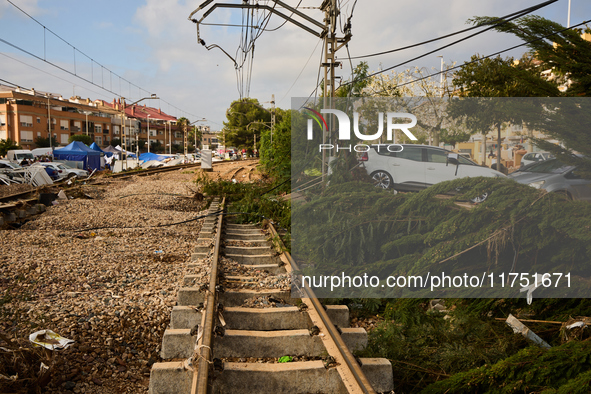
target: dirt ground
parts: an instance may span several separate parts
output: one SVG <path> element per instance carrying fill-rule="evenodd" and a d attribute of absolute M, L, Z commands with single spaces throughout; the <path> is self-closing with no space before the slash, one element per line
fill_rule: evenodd
<path fill-rule="evenodd" d="M 169 322 L 171 308 L 175 304 L 178 289 L 203 219 L 191 220 L 205 213 L 205 203 L 194 198 L 197 187 L 193 182 L 196 170 L 182 170 L 148 177 L 133 177 L 127 180 L 112 180 L 107 185 L 84 186 L 84 192 L 94 199 L 65 199 L 16 229 L 0 230 L 2 250 L 0 257 L 0 375 L 0 392 L 27 392 L 28 388 L 39 386 L 47 393 L 135 393 L 147 391 L 151 364 L 160 361 L 159 354 L 163 333 Z M 69 349 L 53 351 L 32 347 L 28 335 L 47 328 L 75 342 Z M 41 375 L 44 365 L 50 369 Z"/>
<path fill-rule="evenodd" d="M 198 174 L 202 174 L 211 179 L 215 179 L 230 180 L 234 179 L 238 182 L 252 182 L 262 178 L 260 171 L 257 170 L 258 163 L 258 159 L 249 159 L 245 160 L 227 161 L 214 163 L 213 167 L 213 171 L 208 172 L 204 171 L 199 171 Z"/>

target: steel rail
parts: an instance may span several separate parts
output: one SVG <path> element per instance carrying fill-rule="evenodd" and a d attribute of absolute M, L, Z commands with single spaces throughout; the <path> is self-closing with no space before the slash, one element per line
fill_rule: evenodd
<path fill-rule="evenodd" d="M 362 392 L 368 394 L 376 394 L 368 379 L 354 357 L 349 350 L 338 331 L 332 322 L 324 308 L 314 293 L 313 290 L 307 286 L 301 288 L 311 303 L 328 331 L 328 333 L 333 340 L 348 368 L 354 377 L 357 384 Z M 293 272 L 299 271 L 299 268 L 288 251 L 287 252 L 281 238 L 272 224 L 270 222 L 269 227 L 273 237 L 279 245 L 280 249 L 287 259 Z"/>
<path fill-rule="evenodd" d="M 208 388 L 209 367 L 212 357 L 213 331 L 214 327 L 216 304 L 216 288 L 218 276 L 218 264 L 223 222 L 223 215 L 219 215 L 217 223 L 213 257 L 212 262 L 209 287 L 207 295 L 205 308 L 202 339 L 198 349 L 198 364 L 193 376 L 191 394 L 207 394 Z M 224 210 L 225 196 L 220 204 Z"/>

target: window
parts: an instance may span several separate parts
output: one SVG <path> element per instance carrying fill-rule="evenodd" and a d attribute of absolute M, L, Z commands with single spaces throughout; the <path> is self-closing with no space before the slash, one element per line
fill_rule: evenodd
<path fill-rule="evenodd" d="M 114 125 L 113 128 L 113 134 L 115 135 L 119 135 L 119 130 L 120 126 L 116 125 Z"/>
<path fill-rule="evenodd" d="M 37 123 L 40 124 L 41 122 L 41 118 L 39 117 L 35 118 L 37 119 Z"/>
<path fill-rule="evenodd" d="M 102 145 L 102 136 L 95 136 L 95 141 L 98 145 Z"/>
<path fill-rule="evenodd" d="M 6 125 L 6 115 L 0 115 L 0 127 L 1 127 Z"/>
<path fill-rule="evenodd" d="M 69 135 L 67 134 L 60 134 L 60 143 L 62 144 L 66 144 L 68 143 Z"/>
<path fill-rule="evenodd" d="M 33 120 L 32 116 L 26 115 L 20 115 L 20 121 L 21 127 L 33 127 Z"/>
<path fill-rule="evenodd" d="M 21 130 L 20 133 L 21 137 L 21 141 L 26 142 L 33 142 L 33 131 L 27 131 Z"/>
<path fill-rule="evenodd" d="M 95 125 L 95 133 L 102 133 L 102 125 L 96 124 Z"/>
<path fill-rule="evenodd" d="M 41 132 L 37 132 L 37 137 L 40 138 L 41 136 Z"/>
<path fill-rule="evenodd" d="M 7 131 L 5 130 L 0 130 L 0 140 L 6 140 L 7 138 Z"/>
<path fill-rule="evenodd" d="M 437 150 L 431 149 L 427 149 L 427 160 L 428 162 L 441 163 L 446 163 L 447 161 L 447 155 L 445 152 Z"/>
<path fill-rule="evenodd" d="M 422 161 L 422 148 L 418 147 L 404 146 L 404 149 L 400 152 L 396 152 L 396 157 L 409 160 L 416 161 Z"/>
<path fill-rule="evenodd" d="M 60 129 L 63 130 L 68 130 L 69 127 L 68 120 L 60 120 Z"/>

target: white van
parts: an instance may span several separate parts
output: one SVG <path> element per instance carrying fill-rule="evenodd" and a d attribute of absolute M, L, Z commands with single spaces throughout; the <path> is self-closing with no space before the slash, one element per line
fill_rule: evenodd
<path fill-rule="evenodd" d="M 12 162 L 15 163 L 21 163 L 23 159 L 31 160 L 35 160 L 34 159 L 33 153 L 29 150 L 9 150 L 7 153 L 7 159 Z"/>
<path fill-rule="evenodd" d="M 34 149 L 31 151 L 34 157 L 47 156 L 53 156 L 53 149 L 51 148 L 45 147 L 47 148 L 38 148 Z"/>

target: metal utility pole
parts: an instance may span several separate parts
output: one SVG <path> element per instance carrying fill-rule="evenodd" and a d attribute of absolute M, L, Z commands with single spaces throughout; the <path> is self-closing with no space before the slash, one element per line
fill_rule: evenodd
<path fill-rule="evenodd" d="M 52 149 L 52 156 L 53 154 L 52 135 L 51 130 L 51 125 L 50 106 L 50 97 L 48 93 L 47 97 L 48 101 L 48 131 L 49 135 L 50 149 Z"/>
<path fill-rule="evenodd" d="M 188 153 L 188 131 L 187 122 L 185 121 L 183 125 L 184 137 L 184 150 L 185 160 L 186 160 Z"/>
<path fill-rule="evenodd" d="M 275 125 L 276 119 L 275 102 L 275 98 L 274 94 L 272 94 L 272 98 L 271 105 L 272 103 L 271 116 L 271 132 L 270 136 L 271 144 L 271 148 L 273 145 L 273 132 Z M 255 142 L 255 150 L 256 148 L 256 141 Z M 256 136 L 255 135 L 255 140 L 256 140 Z"/>
<path fill-rule="evenodd" d="M 336 61 L 336 52 L 348 43 L 352 37 L 350 21 L 348 21 L 344 28 L 345 33 L 345 37 L 337 37 L 336 32 L 338 17 L 340 13 L 336 0 L 324 0 L 319 8 L 325 13 L 324 48 L 324 61 L 322 65 L 324 72 L 323 107 L 330 110 L 334 107 L 333 98 L 335 95 L 336 87 L 335 68 L 340 66 L 341 62 Z M 323 145 L 332 140 L 333 115 L 329 115 L 328 120 L 329 130 L 324 130 L 323 135 Z M 329 158 L 327 158 L 325 149 L 322 152 L 322 179 L 325 183 L 328 170 Z"/>
<path fill-rule="evenodd" d="M 205 8 L 214 0 L 206 0 L 189 15 L 188 19 L 197 25 L 197 42 L 211 50 L 215 48 L 219 49 L 236 64 L 236 60 L 219 46 L 215 44 L 207 45 L 200 35 L 200 23 L 217 8 L 233 8 L 265 10 L 286 20 L 306 31 L 324 40 L 324 61 L 322 65 L 324 69 L 324 83 L 323 102 L 324 108 L 333 108 L 332 99 L 336 91 L 335 76 L 335 70 L 341 63 L 336 61 L 336 52 L 350 41 L 352 36 L 350 18 L 344 26 L 345 35 L 341 37 L 336 36 L 338 17 L 340 13 L 336 0 L 323 0 L 319 9 L 325 14 L 323 23 L 319 22 L 279 0 L 271 0 L 279 8 L 285 9 L 292 14 L 288 16 L 282 13 L 273 6 L 258 4 L 249 4 L 249 0 L 245 0 L 240 4 L 226 4 L 216 3 L 205 12 Z M 325 151 L 323 149 L 322 167 L 323 180 L 326 180 L 328 164 Z M 323 143 L 327 143 L 327 138 L 330 139 L 330 130 L 323 130 Z M 199 20 L 192 17 L 200 11 L 204 11 L 203 15 Z M 331 114 L 329 121 L 332 126 L 332 116 Z M 296 21 L 295 17 L 301 19 Z"/>

